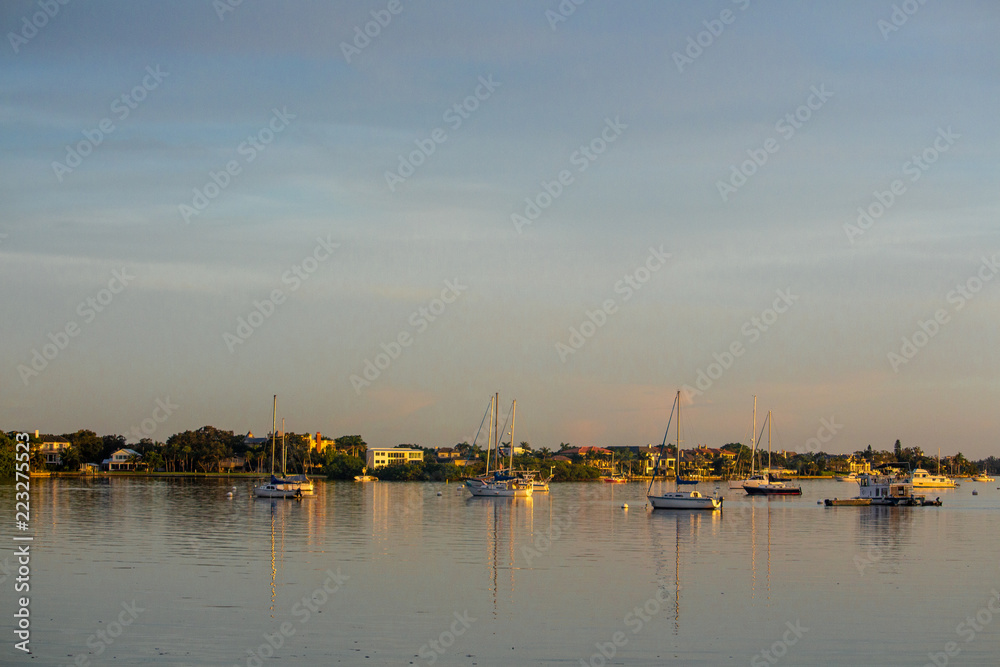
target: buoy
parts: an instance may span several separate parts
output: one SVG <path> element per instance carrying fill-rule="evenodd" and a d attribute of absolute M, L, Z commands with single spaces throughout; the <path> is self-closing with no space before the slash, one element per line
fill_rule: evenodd
<path fill-rule="evenodd" d="M 437 494 L 437 496 L 442 496 L 442 492 L 440 491 L 438 491 Z"/>
<path fill-rule="evenodd" d="M 227 492 L 227 498 L 231 498 L 233 497 L 233 493 L 231 492 Z"/>
<path fill-rule="evenodd" d="M 977 490 L 973 490 L 972 493 L 972 495 L 978 495 L 978 491 Z"/>
<path fill-rule="evenodd" d="M 624 510 L 628 510 L 629 507 L 627 503 L 625 503 L 622 505 L 622 509 Z"/>

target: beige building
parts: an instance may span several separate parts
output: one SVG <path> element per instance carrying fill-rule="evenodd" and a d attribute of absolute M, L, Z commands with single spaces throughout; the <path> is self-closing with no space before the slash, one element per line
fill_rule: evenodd
<path fill-rule="evenodd" d="M 368 447 L 366 454 L 366 466 L 370 469 L 374 469 L 389 465 L 400 463 L 410 463 L 423 461 L 424 455 L 423 450 L 400 447 Z"/>

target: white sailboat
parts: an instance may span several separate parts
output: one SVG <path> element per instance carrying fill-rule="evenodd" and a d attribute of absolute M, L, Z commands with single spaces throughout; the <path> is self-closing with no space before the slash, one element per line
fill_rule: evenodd
<path fill-rule="evenodd" d="M 657 459 L 657 465 L 654 469 L 654 474 L 647 492 L 647 498 L 654 509 L 716 510 L 722 508 L 723 499 L 717 494 L 708 498 L 697 491 L 680 491 L 670 492 L 660 495 L 654 495 L 650 493 L 658 463 Z M 679 472 L 680 451 L 679 417 L 680 409 L 680 391 L 678 391 L 675 398 L 674 407 L 677 413 L 677 424 L 676 428 L 677 440 L 675 462 L 675 479 Z M 665 445 L 669 431 L 669 419 L 661 448 L 661 456 Z M 674 409 L 672 409 L 671 420 L 673 416 Z"/>
<path fill-rule="evenodd" d="M 757 459 L 756 446 L 759 439 L 756 430 L 756 397 L 754 394 L 752 427 L 751 430 L 751 444 L 752 442 L 750 468 L 749 474 L 745 479 L 729 480 L 729 489 L 744 489 L 762 484 L 767 483 L 768 479 L 761 473 L 755 472 Z"/>
<path fill-rule="evenodd" d="M 512 403 L 511 416 L 511 421 L 508 474 L 504 474 L 498 469 L 494 471 L 493 477 L 489 478 L 489 463 L 491 451 L 496 451 L 496 464 L 499 469 L 499 436 L 495 425 L 497 414 L 498 394 L 491 400 L 491 411 L 492 421 L 490 427 L 490 441 L 487 454 L 487 472 L 484 477 L 465 480 L 465 484 L 473 497 L 531 497 L 534 490 L 533 479 L 513 475 L 513 438 L 514 422 L 516 411 L 516 400 Z"/>
<path fill-rule="evenodd" d="M 303 492 L 299 489 L 293 489 L 277 483 L 274 474 L 274 458 L 276 426 L 276 395 L 274 395 L 273 403 L 272 422 L 272 444 L 270 478 L 269 482 L 257 486 L 254 490 L 255 496 L 261 498 L 302 498 Z"/>

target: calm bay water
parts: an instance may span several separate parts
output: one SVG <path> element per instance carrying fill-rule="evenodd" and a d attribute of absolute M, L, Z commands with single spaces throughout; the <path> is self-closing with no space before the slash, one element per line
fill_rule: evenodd
<path fill-rule="evenodd" d="M 945 502 L 941 508 L 825 508 L 817 500 L 855 495 L 856 484 L 805 480 L 801 498 L 750 498 L 722 487 L 727 500 L 721 512 L 648 511 L 644 485 L 562 484 L 531 499 L 473 499 L 457 484 L 319 483 L 316 495 L 300 502 L 253 499 L 249 482 L 239 479 L 234 499 L 225 498 L 232 484 L 217 480 L 119 479 L 33 479 L 31 483 L 33 542 L 31 568 L 32 658 L 12 649 L 13 577 L 2 582 L 5 636 L 0 664 L 112 664 L 230 665 L 289 664 L 439 665 L 588 664 L 924 665 L 951 648 L 950 665 L 995 664 L 1000 653 L 1000 622 L 987 607 L 1000 589 L 1000 532 L 994 527 L 1000 506 L 998 483 L 963 483 L 960 489 L 927 491 Z M 0 487 L 4 507 L 14 508 L 13 486 Z M 0 562 L 14 566 L 9 533 Z"/>

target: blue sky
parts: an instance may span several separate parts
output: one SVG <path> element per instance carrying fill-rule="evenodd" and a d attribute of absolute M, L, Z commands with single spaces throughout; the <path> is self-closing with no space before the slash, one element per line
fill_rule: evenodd
<path fill-rule="evenodd" d="M 641 444 L 660 441 L 675 391 L 685 386 L 685 443 L 715 445 L 747 438 L 753 397 L 775 416 L 776 447 L 837 451 L 902 444 L 978 457 L 995 454 L 1000 285 L 997 184 L 1000 10 L 992 3 L 586 2 L 556 23 L 560 3 L 282 3 L 247 0 L 227 12 L 205 2 L 71 2 L 47 18 L 38 2 L 7 2 L 0 13 L 5 39 L 0 48 L 0 249 L 5 329 L 0 354 L 3 429 L 145 433 L 157 439 L 206 424 L 241 431 L 268 431 L 272 393 L 290 430 L 362 435 L 372 445 L 449 445 L 473 435 L 493 392 L 519 400 L 515 437 L 535 446 Z M 177 406 L 161 424 L 148 420 L 165 397 Z M 346 56 L 344 48 L 366 27 L 374 36 Z"/>

